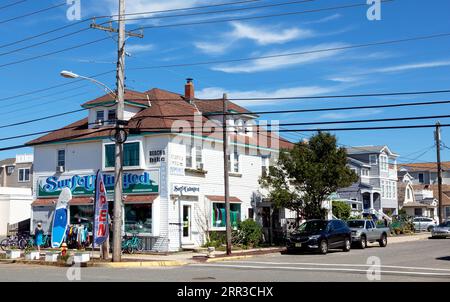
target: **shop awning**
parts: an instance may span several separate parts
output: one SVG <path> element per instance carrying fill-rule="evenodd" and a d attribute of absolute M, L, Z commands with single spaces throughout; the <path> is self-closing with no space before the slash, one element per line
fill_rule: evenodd
<path fill-rule="evenodd" d="M 151 203 L 160 195 L 127 195 L 125 198 L 124 203 Z M 45 198 L 47 199 L 40 198 L 42 199 L 37 199 L 33 201 L 32 206 L 36 207 L 41 206 L 55 206 L 58 200 L 54 198 Z M 70 200 L 69 205 L 88 205 L 93 204 L 93 197 L 75 197 Z"/>
<path fill-rule="evenodd" d="M 207 197 L 210 201 L 217 202 L 223 202 L 225 201 L 225 197 L 220 195 L 206 195 L 206 199 Z M 241 202 L 243 201 L 238 198 L 233 196 L 230 196 L 229 199 L 230 202 Z"/>

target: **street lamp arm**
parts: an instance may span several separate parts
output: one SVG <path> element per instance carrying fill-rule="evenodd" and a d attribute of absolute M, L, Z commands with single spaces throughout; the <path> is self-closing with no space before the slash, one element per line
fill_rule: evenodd
<path fill-rule="evenodd" d="M 110 88 L 105 84 L 99 81 L 92 78 L 87 77 L 83 76 L 79 76 L 79 78 L 84 79 L 90 81 L 99 86 L 105 89 L 114 99 L 117 103 L 117 94 Z"/>

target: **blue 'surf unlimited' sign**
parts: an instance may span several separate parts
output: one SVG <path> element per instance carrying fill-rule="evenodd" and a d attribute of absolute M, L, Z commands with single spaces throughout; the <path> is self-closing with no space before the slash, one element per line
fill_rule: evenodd
<path fill-rule="evenodd" d="M 58 196 L 63 188 L 66 187 L 70 188 L 73 196 L 86 196 L 93 195 L 95 191 L 96 174 L 90 174 L 88 175 L 76 175 L 41 177 L 38 180 L 38 197 L 51 197 Z M 123 180 L 123 193 L 130 194 L 138 194 L 159 193 L 159 170 L 148 170 L 150 171 L 138 172 L 124 173 Z M 108 193 L 113 193 L 115 177 L 111 174 L 103 174 L 103 182 Z"/>

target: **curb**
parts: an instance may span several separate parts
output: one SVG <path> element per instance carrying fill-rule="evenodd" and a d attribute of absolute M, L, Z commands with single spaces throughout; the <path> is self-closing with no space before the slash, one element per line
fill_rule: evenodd
<path fill-rule="evenodd" d="M 225 257 L 209 258 L 205 261 L 208 263 L 213 262 L 227 261 L 238 260 L 246 259 L 254 257 L 254 255 L 245 255 L 241 256 L 235 256 Z"/>
<path fill-rule="evenodd" d="M 428 239 L 428 238 L 432 236 L 428 234 L 422 234 L 424 235 L 406 236 L 399 237 L 395 236 L 392 236 L 388 237 L 388 242 L 390 244 L 396 244 L 410 242 Z M 395 238 L 398 240 L 391 241 L 389 239 L 390 237 L 391 239 Z"/>
<path fill-rule="evenodd" d="M 188 264 L 187 262 L 179 261 L 138 261 L 134 262 L 119 262 L 113 263 L 115 262 L 107 263 L 93 263 L 89 266 L 94 267 L 115 268 L 126 268 L 147 267 L 168 267 L 183 266 Z"/>

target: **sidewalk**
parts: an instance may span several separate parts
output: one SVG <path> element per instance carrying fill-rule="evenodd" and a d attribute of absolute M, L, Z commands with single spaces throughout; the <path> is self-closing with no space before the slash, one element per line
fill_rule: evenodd
<path fill-rule="evenodd" d="M 388 244 L 392 244 L 399 243 L 409 242 L 421 240 L 424 240 L 430 237 L 431 237 L 431 233 L 426 232 L 424 233 L 419 233 L 411 235 L 407 235 L 389 236 L 388 239 Z"/>

